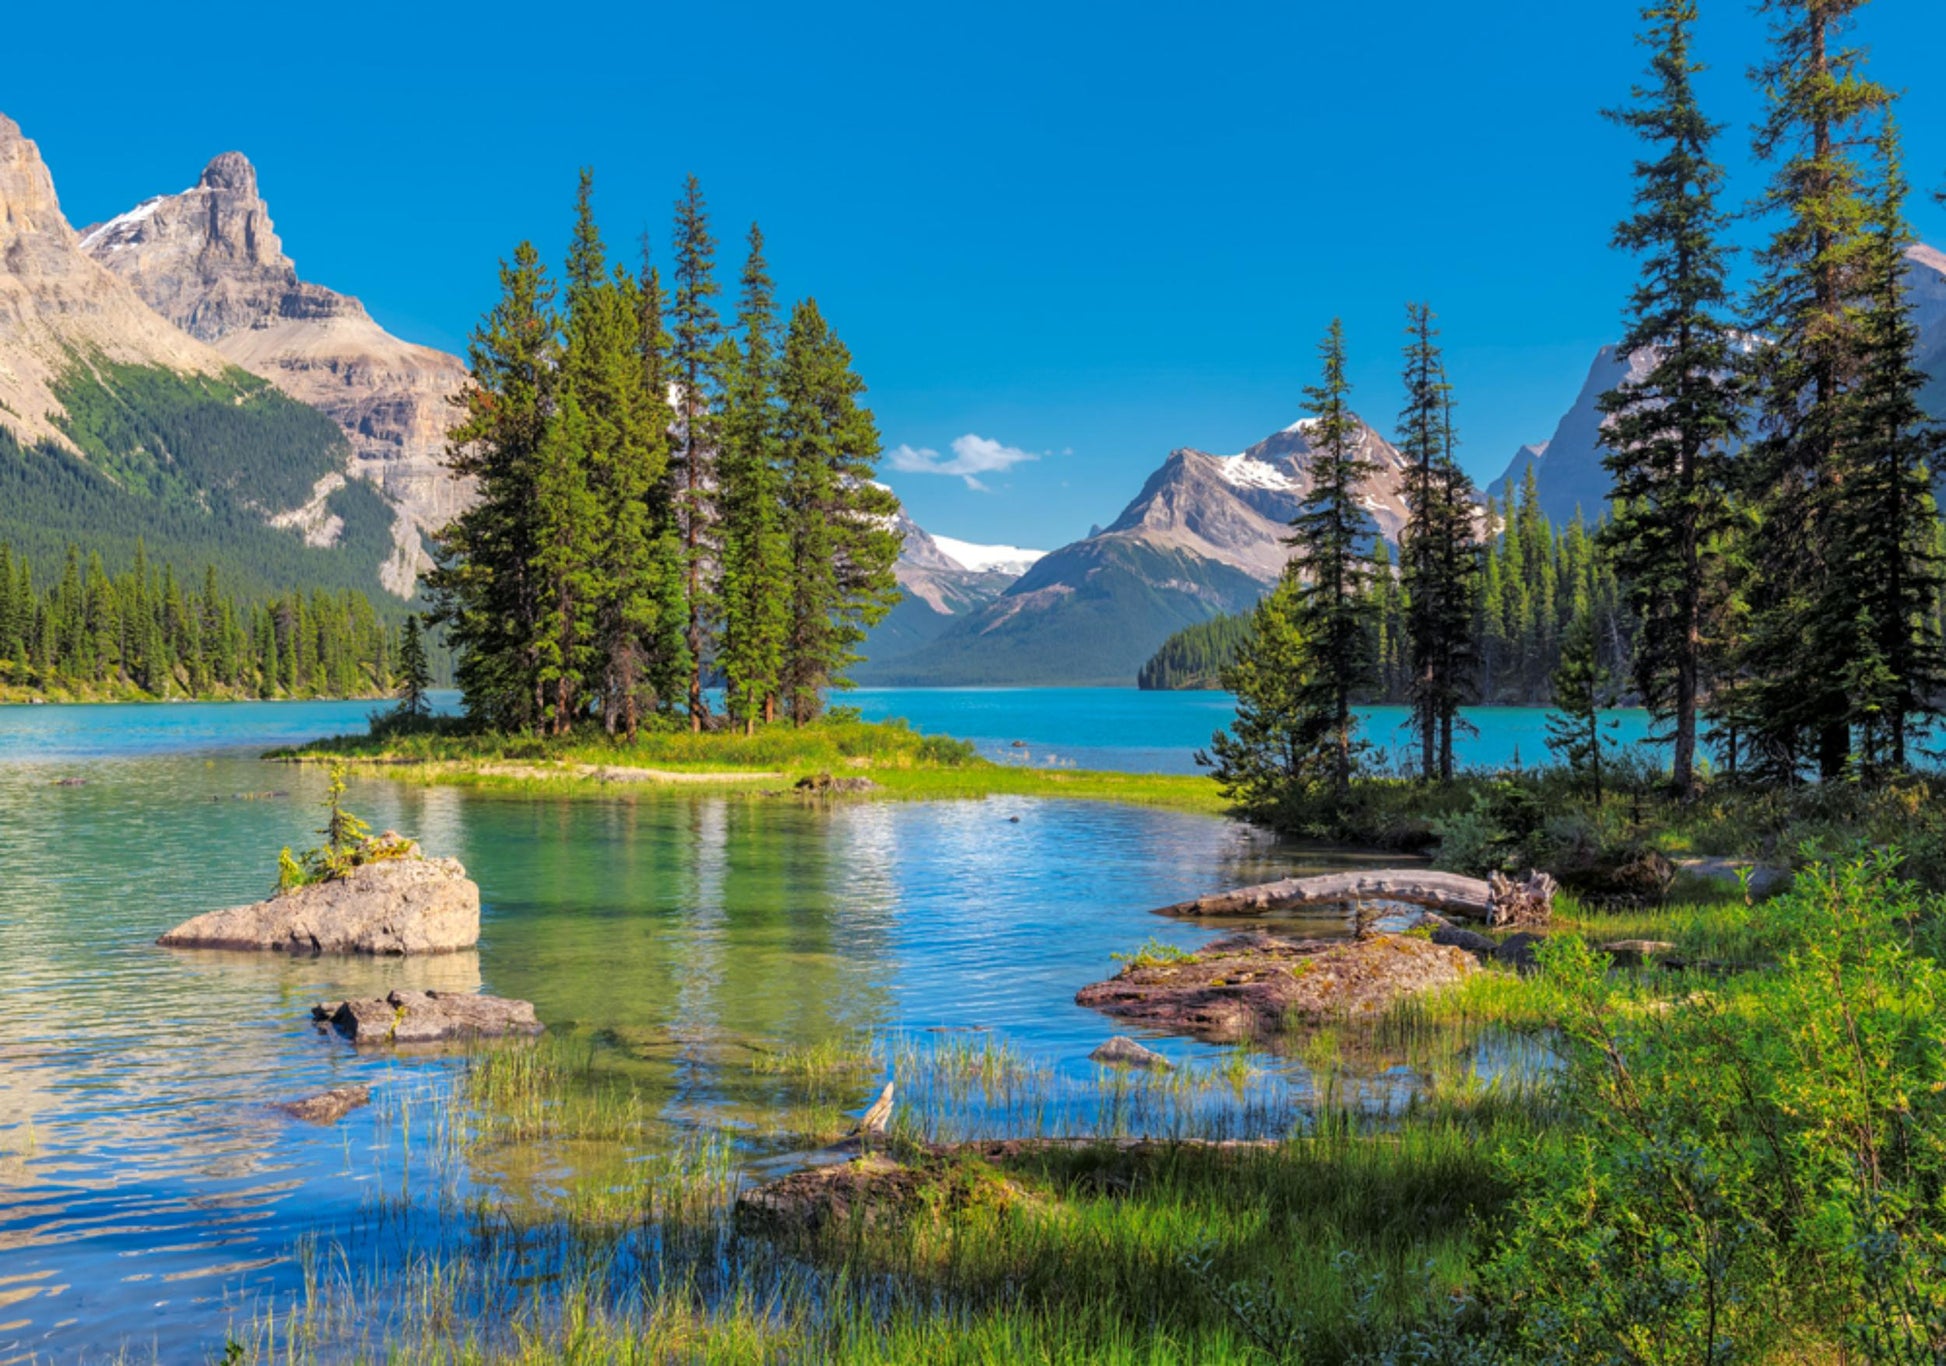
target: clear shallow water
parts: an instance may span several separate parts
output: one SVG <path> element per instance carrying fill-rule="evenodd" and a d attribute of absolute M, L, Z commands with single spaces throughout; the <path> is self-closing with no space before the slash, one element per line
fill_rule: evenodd
<path fill-rule="evenodd" d="M 1128 807 L 1006 798 L 974 802 L 809 804 L 639 793 L 611 801 L 537 800 L 377 781 L 355 783 L 349 802 L 378 829 L 397 828 L 463 860 L 484 891 L 483 939 L 477 952 L 400 963 L 158 950 L 153 937 L 190 914 L 263 896 L 280 846 L 313 844 L 322 774 L 257 759 L 264 747 L 359 726 L 370 704 L 302 703 L 0 709 L 0 1362 L 78 1360 L 128 1347 L 141 1359 L 203 1359 L 232 1320 L 297 1289 L 318 1248 L 402 1257 L 413 1239 L 375 1237 L 399 1202 L 412 1202 L 412 1163 L 439 1128 L 458 1060 L 359 1053 L 308 1023 L 312 1002 L 404 986 L 479 989 L 530 999 L 555 1032 L 586 1044 L 591 1062 L 632 1080 L 665 1135 L 728 1139 L 757 1168 L 803 1146 L 777 1136 L 790 1088 L 752 1067 L 758 1056 L 869 1032 L 885 1056 L 959 1039 L 989 1040 L 1031 1062 L 1060 1096 L 1081 1096 L 1096 1073 L 1085 1054 L 1119 1027 L 1071 1001 L 1148 937 L 1191 948 L 1214 931 L 1150 916 L 1146 909 L 1215 888 L 1346 863 L 1349 856 L 1283 847 L 1231 821 Z M 1148 747 L 1142 722 L 1111 710 L 1144 695 L 1117 692 L 993 711 L 954 724 L 945 696 L 877 694 L 923 727 L 1039 741 L 1062 716 L 1094 716 L 1090 761 L 1172 750 L 1177 730 Z M 271 1106 L 352 1081 L 376 1082 L 378 1102 L 331 1129 L 292 1122 Z M 506 1153 L 463 1174 L 460 1193 L 516 1198 L 562 1173 Z M 909 1101 L 949 1109 L 962 1133 L 1006 1127 L 1007 1104 L 921 1094 Z M 1313 1080 L 1300 1062 L 1262 1057 L 1263 1097 L 1304 1092 Z M 1189 1065 L 1214 1065 L 1222 1051 L 1181 1039 L 1153 1039 L 1154 1047 Z M 1180 731 L 1205 724 L 1210 695 L 1174 694 L 1181 712 Z M 1386 1095 L 1416 1083 L 1382 1058 L 1365 1067 Z M 1289 1120 L 1273 1105 L 1237 1122 L 1272 1132 Z M 1082 1102 L 1042 1123 L 1090 1118 Z"/>

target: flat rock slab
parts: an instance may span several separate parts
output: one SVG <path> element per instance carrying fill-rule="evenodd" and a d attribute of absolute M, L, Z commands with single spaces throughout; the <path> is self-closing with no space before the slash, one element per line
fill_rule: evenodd
<path fill-rule="evenodd" d="M 390 858 L 358 866 L 344 877 L 303 886 L 251 905 L 216 911 L 191 919 L 160 937 L 158 944 L 168 947 L 279 951 L 296 954 L 351 953 L 381 955 L 408 955 L 450 952 L 474 946 L 479 936 L 480 893 L 457 859 Z"/>
<path fill-rule="evenodd" d="M 352 1110 L 369 1104 L 372 1088 L 367 1084 L 350 1086 L 333 1088 L 321 1093 L 295 1101 L 277 1104 L 274 1108 L 293 1118 L 313 1123 L 326 1124 L 334 1123 Z"/>
<path fill-rule="evenodd" d="M 1357 941 L 1292 940 L 1254 931 L 1217 940 L 1187 959 L 1169 963 L 1128 966 L 1113 978 L 1081 989 L 1075 1002 L 1111 1015 L 1220 1042 L 1274 1036 L 1291 1024 L 1317 1024 L 1375 1016 L 1401 999 L 1456 983 L 1479 969 L 1474 957 L 1462 949 L 1410 935 L 1380 935 Z"/>
<path fill-rule="evenodd" d="M 322 1003 L 312 1009 L 313 1019 L 330 1025 L 359 1045 L 439 1043 L 480 1038 L 539 1035 L 544 1030 L 530 1002 L 479 994 L 394 990 L 383 998 Z"/>

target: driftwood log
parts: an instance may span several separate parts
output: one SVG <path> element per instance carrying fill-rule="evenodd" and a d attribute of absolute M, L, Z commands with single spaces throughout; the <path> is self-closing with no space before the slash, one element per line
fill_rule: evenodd
<path fill-rule="evenodd" d="M 1384 869 L 1285 879 L 1206 896 L 1158 909 L 1157 914 L 1186 917 L 1245 915 L 1307 906 L 1385 902 L 1413 905 L 1441 914 L 1483 921 L 1492 927 L 1529 928 L 1548 922 L 1556 884 L 1548 874 L 1535 871 L 1522 881 L 1495 874 L 1487 881 L 1425 869 Z"/>

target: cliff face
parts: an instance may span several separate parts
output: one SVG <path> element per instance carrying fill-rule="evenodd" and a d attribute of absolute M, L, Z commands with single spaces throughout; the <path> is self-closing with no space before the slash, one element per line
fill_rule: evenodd
<path fill-rule="evenodd" d="M 394 337 L 372 320 L 357 299 L 302 280 L 281 246 L 249 160 L 233 151 L 211 160 L 193 189 L 157 197 L 79 235 L 79 247 L 136 291 L 156 313 L 236 364 L 272 382 L 290 396 L 327 414 L 344 430 L 352 451 L 348 473 L 379 485 L 399 509 L 393 532 L 397 551 L 387 569 L 387 586 L 404 595 L 426 561 L 421 536 L 442 526 L 467 503 L 471 491 L 444 468 L 445 434 L 455 415 L 449 400 L 466 380 L 459 358 Z"/>
<path fill-rule="evenodd" d="M 101 360 L 195 375 L 219 375 L 225 368 L 225 358 L 161 320 L 127 285 L 87 256 L 61 212 L 52 177 L 36 146 L 12 120 L 0 114 L 0 421 L 25 443 L 48 438 L 72 446 L 57 424 L 64 412 L 54 390 L 73 367 Z"/>

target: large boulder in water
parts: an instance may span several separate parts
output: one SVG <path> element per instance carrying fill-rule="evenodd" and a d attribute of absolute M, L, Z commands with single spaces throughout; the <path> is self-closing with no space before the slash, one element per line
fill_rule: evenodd
<path fill-rule="evenodd" d="M 192 919 L 163 935 L 157 942 L 166 947 L 273 950 L 305 955 L 327 953 L 406 955 L 450 952 L 476 945 L 479 934 L 480 893 L 457 859 L 386 858 L 354 867 L 345 876 L 298 887 L 251 905 L 216 911 Z"/>

